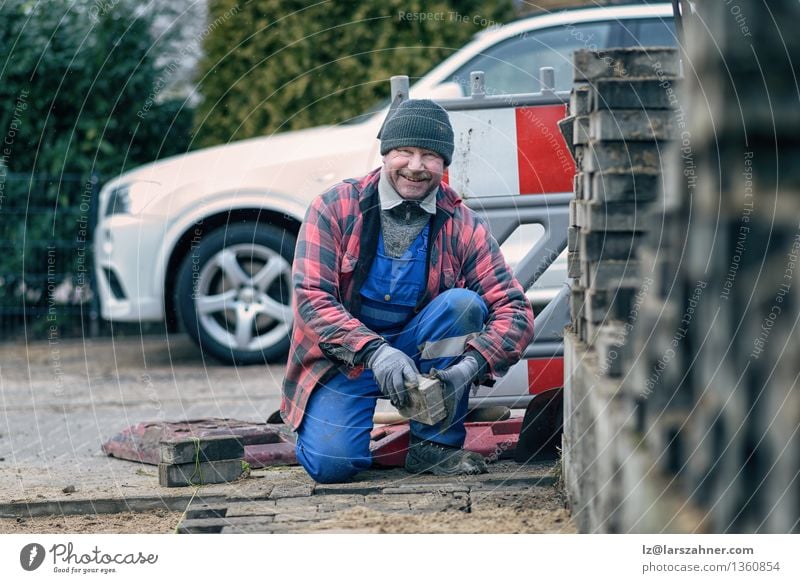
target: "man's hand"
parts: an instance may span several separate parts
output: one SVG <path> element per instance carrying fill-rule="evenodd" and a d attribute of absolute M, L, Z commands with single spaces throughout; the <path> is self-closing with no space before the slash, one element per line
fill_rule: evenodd
<path fill-rule="evenodd" d="M 389 398 L 394 407 L 404 407 L 409 403 L 408 389 L 418 387 L 417 379 L 418 371 L 412 359 L 403 352 L 387 344 L 383 344 L 373 354 L 367 363 L 368 368 L 372 370 L 379 388 L 383 395 Z"/>
<path fill-rule="evenodd" d="M 478 362 L 473 356 L 467 355 L 459 362 L 442 371 L 436 371 L 435 376 L 441 380 L 443 384 L 443 395 L 447 416 L 442 423 L 442 430 L 448 429 L 455 419 L 456 410 L 466 391 L 473 385 L 479 372 L 480 367 Z"/>

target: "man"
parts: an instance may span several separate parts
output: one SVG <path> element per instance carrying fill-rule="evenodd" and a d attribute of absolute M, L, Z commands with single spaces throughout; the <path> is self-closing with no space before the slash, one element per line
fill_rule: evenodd
<path fill-rule="evenodd" d="M 405 466 L 409 472 L 448 475 L 486 472 L 482 456 L 462 449 L 465 437 L 464 419 L 472 386 L 503 374 L 518 361 L 533 335 L 532 310 L 487 227 L 441 179 L 454 151 L 453 132 L 447 112 L 430 100 L 409 100 L 400 104 L 380 132 L 383 166 L 364 177 L 340 183 L 313 201 L 300 231 L 293 268 L 294 322 L 281 410 L 284 420 L 298 432 L 297 458 L 314 480 L 324 483 L 343 482 L 372 464 L 369 446 L 376 400 L 385 396 L 397 407 L 408 401 L 408 388 L 417 385 L 417 373 L 427 374 L 435 369 L 444 387 L 447 418 L 433 426 L 411 421 L 411 442 Z"/>

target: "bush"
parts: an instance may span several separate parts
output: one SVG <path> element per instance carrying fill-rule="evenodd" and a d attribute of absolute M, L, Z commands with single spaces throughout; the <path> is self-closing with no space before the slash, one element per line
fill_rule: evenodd
<path fill-rule="evenodd" d="M 92 175 L 108 178 L 134 166 L 187 149 L 192 113 L 178 102 L 154 100 L 162 73 L 155 65 L 150 20 L 133 0 L 83 0 L 37 3 L 20 0 L 8 0 L 0 6 L 0 141 L 0 240 L 7 251 L 0 259 L 0 315 L 38 313 L 64 294 L 68 303 L 80 303 L 88 299 L 88 276 L 90 272 L 91 198 L 97 186 L 91 182 Z"/>
<path fill-rule="evenodd" d="M 362 2 L 328 2 L 314 5 L 296 0 L 255 0 L 243 6 L 236 0 L 211 0 L 209 24 L 198 79 L 202 100 L 195 118 L 196 132 L 201 145 L 210 145 L 282 131 L 342 122 L 360 114 L 388 96 L 390 76 L 404 74 L 414 80 L 465 44 L 475 33 L 491 24 L 504 22 L 513 16 L 512 2 L 369 0 Z"/>

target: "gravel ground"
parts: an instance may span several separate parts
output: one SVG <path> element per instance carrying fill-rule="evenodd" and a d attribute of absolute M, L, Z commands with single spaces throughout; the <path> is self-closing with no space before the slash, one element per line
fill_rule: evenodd
<path fill-rule="evenodd" d="M 193 492 L 193 488 L 159 488 L 156 467 L 106 457 L 100 450 L 101 443 L 128 426 L 147 421 L 172 421 L 212 417 L 262 422 L 279 407 L 283 366 L 231 367 L 204 360 L 194 345 L 184 336 L 132 338 L 0 344 L 0 533 L 173 533 Z M 369 508 L 353 508 L 339 514 L 342 521 L 319 526 L 325 530 L 371 532 L 575 532 L 558 489 L 539 487 L 518 495 L 490 496 L 470 514 L 441 512 L 424 516 L 388 516 Z M 299 467 L 254 471 L 250 478 L 235 483 L 202 487 L 203 496 L 236 499 L 257 499 L 267 484 L 312 482 Z M 385 478 L 407 481 L 409 475 L 399 469 L 387 474 L 371 471 L 364 479 L 374 482 Z"/>

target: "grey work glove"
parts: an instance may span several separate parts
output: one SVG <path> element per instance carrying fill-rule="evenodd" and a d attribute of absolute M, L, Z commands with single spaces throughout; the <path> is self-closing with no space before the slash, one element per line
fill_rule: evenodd
<path fill-rule="evenodd" d="M 418 372 L 414 362 L 410 357 L 400 350 L 394 348 L 388 344 L 382 344 L 372 355 L 366 365 L 372 370 L 381 393 L 388 398 L 395 407 L 404 407 L 409 403 L 408 389 L 418 387 Z"/>
<path fill-rule="evenodd" d="M 434 376 L 442 381 L 444 403 L 447 415 L 442 424 L 442 430 L 448 429 L 454 422 L 458 406 L 464 395 L 471 387 L 477 379 L 480 368 L 478 361 L 472 355 L 467 355 L 460 361 L 444 370 L 435 372 Z"/>

